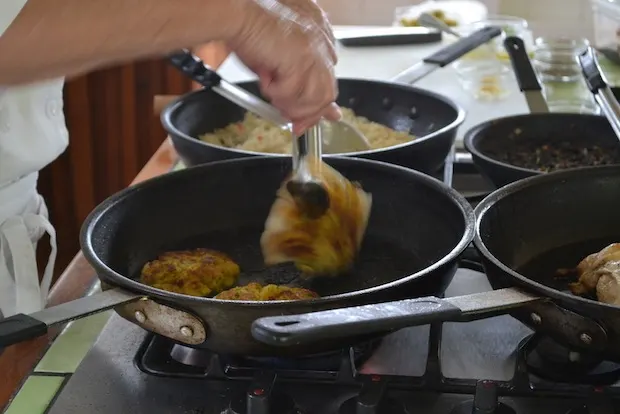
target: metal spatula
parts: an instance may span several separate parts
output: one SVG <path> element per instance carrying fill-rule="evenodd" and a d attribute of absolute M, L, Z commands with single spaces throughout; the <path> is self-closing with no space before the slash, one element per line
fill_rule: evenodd
<path fill-rule="evenodd" d="M 211 89 L 223 97 L 266 120 L 270 121 L 287 129 L 291 128 L 290 121 L 283 117 L 277 109 L 263 100 L 240 87 L 224 80 L 215 71 L 210 68 L 200 59 L 187 50 L 181 50 L 170 55 L 169 59 L 172 64 L 183 73 L 203 86 Z M 356 127 L 345 121 L 333 121 L 321 120 L 318 126 L 321 131 L 323 151 L 327 153 L 343 153 L 369 150 L 370 146 L 366 138 Z"/>

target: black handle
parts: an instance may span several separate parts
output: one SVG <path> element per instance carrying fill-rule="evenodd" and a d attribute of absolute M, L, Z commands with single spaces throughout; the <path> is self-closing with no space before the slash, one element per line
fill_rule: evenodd
<path fill-rule="evenodd" d="M 540 83 L 531 63 L 524 43 L 520 37 L 510 36 L 504 40 L 504 46 L 510 58 L 512 66 L 516 76 L 519 87 L 522 92 L 531 91 L 541 91 L 542 89 Z"/>
<path fill-rule="evenodd" d="M 421 298 L 374 304 L 295 315 L 288 315 L 268 317 L 257 319 L 252 325 L 252 335 L 259 341 L 276 346 L 289 346 L 295 344 L 314 342 L 325 339 L 383 332 L 400 329 L 407 327 L 427 324 L 432 322 L 454 320 L 462 314 L 461 309 L 442 299 L 435 297 Z"/>
<path fill-rule="evenodd" d="M 10 317 L 0 320 L 0 348 L 2 348 L 28 340 L 36 338 L 46 334 L 48 330 L 48 326 L 44 323 L 26 314 L 17 314 Z"/>
<path fill-rule="evenodd" d="M 423 62 L 439 65 L 437 66 L 443 67 L 451 63 L 472 50 L 501 35 L 502 31 L 499 27 L 490 26 L 481 29 L 468 36 L 463 38 L 443 49 L 424 59 Z"/>
<path fill-rule="evenodd" d="M 607 88 L 608 84 L 602 74 L 594 49 L 591 47 L 587 47 L 578 57 L 585 81 L 588 87 L 593 94 L 597 94 L 599 90 Z"/>
<path fill-rule="evenodd" d="M 218 85 L 222 79 L 218 74 L 207 65 L 199 58 L 186 49 L 185 49 L 169 54 L 169 60 L 171 64 L 188 77 L 207 88 L 211 88 Z"/>

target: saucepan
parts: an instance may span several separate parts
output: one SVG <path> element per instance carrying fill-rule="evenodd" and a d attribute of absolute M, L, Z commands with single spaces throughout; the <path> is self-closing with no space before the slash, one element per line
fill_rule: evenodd
<path fill-rule="evenodd" d="M 64 322 L 114 307 L 119 314 L 139 326 L 189 346 L 204 348 L 220 353 L 265 356 L 306 355 L 350 346 L 377 334 L 339 337 L 312 344 L 283 348 L 256 341 L 251 334 L 251 325 L 256 319 L 267 316 L 294 314 L 429 295 L 441 295 L 457 269 L 459 256 L 473 239 L 474 211 L 463 197 L 440 181 L 418 172 L 389 164 L 354 158 L 331 158 L 326 161 L 350 180 L 357 181 L 374 197 L 365 239 L 356 264 L 350 273 L 334 278 L 314 278 L 301 285 L 321 295 L 318 299 L 290 301 L 232 301 L 173 293 L 142 284 L 139 278 L 143 265 L 165 252 L 203 247 L 223 252 L 238 264 L 242 272 L 236 284 L 241 285 L 251 282 L 289 284 L 298 279 L 299 273 L 294 267 L 278 266 L 265 268 L 260 248 L 260 237 L 277 190 L 291 169 L 290 158 L 256 157 L 207 164 L 171 173 L 139 184 L 110 197 L 95 209 L 84 223 L 81 235 L 81 245 L 86 258 L 96 271 L 106 290 L 102 293 L 28 315 L 17 315 L 0 321 L 0 347 L 43 334 L 49 325 Z"/>
<path fill-rule="evenodd" d="M 617 201 L 620 197 L 620 166 L 601 166 L 571 169 L 523 179 L 497 190 L 483 200 L 475 209 L 476 219 L 474 242 L 489 280 L 495 290 L 477 294 L 446 298 L 428 297 L 294 315 L 273 316 L 257 320 L 252 326 L 254 338 L 274 346 L 297 346 L 328 340 L 442 321 L 466 321 L 509 313 L 532 328 L 577 351 L 591 352 L 610 360 L 620 361 L 620 291 L 619 274 L 607 272 L 612 279 L 608 286 L 597 286 L 597 294 L 617 295 L 617 304 L 602 303 L 591 296 L 576 296 L 568 287 L 578 281 L 567 276 L 561 269 L 573 269 L 585 257 L 620 239 L 620 222 L 617 218 Z"/>
<path fill-rule="evenodd" d="M 432 174 L 441 167 L 454 142 L 457 130 L 464 120 L 466 112 L 449 98 L 408 85 L 437 69 L 445 66 L 468 52 L 501 34 L 501 29 L 496 27 L 486 27 L 442 49 L 399 75 L 390 82 L 342 78 L 338 80 L 339 95 L 337 101 L 342 106 L 352 109 L 356 114 L 397 131 L 404 131 L 418 138 L 389 147 L 348 153 L 326 154 L 327 158 L 333 155 L 371 159 L 396 164 Z M 227 159 L 261 156 L 283 157 L 287 155 L 228 147 L 202 141 L 199 137 L 243 120 L 245 111 L 208 88 L 182 96 L 165 108 L 161 115 L 162 124 L 171 137 L 174 146 L 184 163 L 189 166 Z M 238 85 L 254 94 L 260 96 L 257 82 L 245 82 Z M 220 78 L 215 74 L 210 78 L 213 86 L 217 86 Z M 190 78 L 194 73 L 184 71 Z"/>
<path fill-rule="evenodd" d="M 525 96 L 531 113 L 500 118 L 490 120 L 473 127 L 464 135 L 464 146 L 472 155 L 472 159 L 479 172 L 498 188 L 515 181 L 556 170 L 605 164 L 620 164 L 620 146 L 612 128 L 605 118 L 594 114 L 558 113 L 550 113 L 542 93 L 541 85 L 533 69 L 522 40 L 516 37 L 507 37 L 505 44 L 521 89 Z"/>

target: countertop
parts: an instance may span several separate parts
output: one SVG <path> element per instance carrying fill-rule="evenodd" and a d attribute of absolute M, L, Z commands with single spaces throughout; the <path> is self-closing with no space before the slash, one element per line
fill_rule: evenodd
<path fill-rule="evenodd" d="M 107 321 L 110 313 L 102 313 L 70 324 L 61 332 L 55 329 L 45 337 L 7 348 L 0 355 L 0 405 L 5 405 L 13 397 L 5 412 L 11 414 L 43 414 L 66 380 L 77 367 Z M 351 48 L 339 47 L 339 63 L 336 70 L 338 76 L 383 80 L 388 80 L 397 74 L 438 49 L 442 44 L 437 43 L 429 45 L 370 48 Z M 527 112 L 525 101 L 517 91 L 503 101 L 486 103 L 475 100 L 460 87 L 452 67 L 441 69 L 419 82 L 416 86 L 428 89 L 450 96 L 466 109 L 468 116 L 459 133 L 460 138 L 470 126 L 491 118 Z M 79 252 L 52 290 L 50 296 L 50 306 L 78 298 L 97 288 L 95 273 Z M 167 139 L 133 182 L 136 183 L 170 171 L 177 162 L 177 155 Z M 233 56 L 228 57 L 218 70 L 223 77 L 231 81 L 249 80 L 255 77 Z M 583 95 L 577 94 L 572 86 L 555 86 L 555 92 L 563 96 L 581 99 Z M 613 84 L 620 73 L 616 70 L 608 74 Z M 345 27 L 336 27 L 337 32 L 352 29 Z M 207 62 L 215 67 L 220 62 Z"/>

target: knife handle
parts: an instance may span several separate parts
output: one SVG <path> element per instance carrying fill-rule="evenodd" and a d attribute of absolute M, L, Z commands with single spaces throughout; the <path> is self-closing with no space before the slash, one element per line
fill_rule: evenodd
<path fill-rule="evenodd" d="M 449 64 L 476 48 L 486 43 L 496 37 L 502 34 L 501 28 L 492 26 L 487 26 L 467 36 L 444 48 L 423 60 L 426 63 L 434 64 L 443 67 Z"/>
<path fill-rule="evenodd" d="M 524 43 L 520 37 L 510 36 L 504 40 L 504 46 L 510 58 L 511 63 L 516 76 L 519 87 L 522 92 L 533 91 L 541 91 L 542 89 L 540 83 L 531 63 Z"/>
<path fill-rule="evenodd" d="M 169 59 L 170 63 L 187 76 L 198 83 L 207 88 L 211 88 L 219 85 L 222 79 L 218 74 L 207 65 L 198 57 L 185 48 L 169 55 Z"/>

